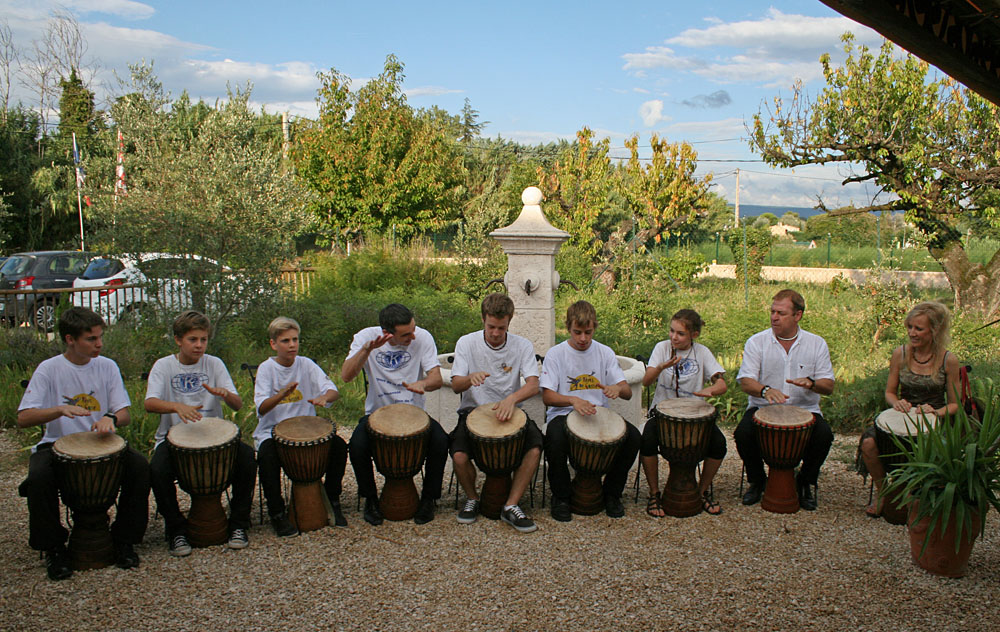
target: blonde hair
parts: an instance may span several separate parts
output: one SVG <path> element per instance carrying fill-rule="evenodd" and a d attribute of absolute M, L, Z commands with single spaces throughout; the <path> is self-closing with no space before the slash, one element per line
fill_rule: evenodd
<path fill-rule="evenodd" d="M 268 335 L 271 340 L 277 340 L 278 336 L 286 331 L 293 329 L 300 333 L 301 333 L 301 329 L 297 321 L 289 317 L 279 316 L 271 321 L 268 328 Z"/>
<path fill-rule="evenodd" d="M 948 346 L 950 342 L 950 313 L 947 307 L 939 302 L 925 301 L 914 306 L 905 317 L 904 324 L 908 326 L 915 317 L 922 316 L 927 317 L 932 335 L 932 349 L 935 355 L 941 354 Z"/>
<path fill-rule="evenodd" d="M 567 329 L 572 329 L 574 323 L 579 326 L 584 327 L 588 325 L 593 325 L 596 329 L 597 323 L 597 316 L 595 308 L 589 302 L 581 300 L 574 303 L 568 307 L 566 317 L 566 325 Z"/>

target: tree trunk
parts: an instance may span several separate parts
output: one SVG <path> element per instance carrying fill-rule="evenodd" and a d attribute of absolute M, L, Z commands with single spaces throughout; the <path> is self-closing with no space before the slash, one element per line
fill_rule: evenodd
<path fill-rule="evenodd" d="M 972 312 L 988 317 L 1000 310 L 1000 251 L 994 254 L 986 265 L 970 262 L 960 239 L 947 239 L 944 244 L 932 242 L 928 248 L 930 253 L 940 264 L 948 279 L 954 294 L 954 306 L 956 312 Z"/>

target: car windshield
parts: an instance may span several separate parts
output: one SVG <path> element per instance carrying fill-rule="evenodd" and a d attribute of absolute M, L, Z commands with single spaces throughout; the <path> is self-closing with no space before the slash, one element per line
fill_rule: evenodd
<path fill-rule="evenodd" d="M 122 262 L 117 259 L 105 258 L 98 258 L 91 261 L 82 275 L 83 279 L 91 280 L 111 277 L 124 269 Z"/>
<path fill-rule="evenodd" d="M 27 256 L 11 256 L 0 268 L 0 274 L 10 277 L 17 276 L 25 274 L 30 267 L 33 261 L 33 257 Z"/>

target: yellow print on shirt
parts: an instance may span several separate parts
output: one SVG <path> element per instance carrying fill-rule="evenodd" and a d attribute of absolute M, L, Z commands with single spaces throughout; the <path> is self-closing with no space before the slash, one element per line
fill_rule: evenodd
<path fill-rule="evenodd" d="M 592 374 L 586 374 L 568 378 L 570 387 L 570 391 L 583 390 L 600 389 L 601 387 L 599 380 Z"/>
<path fill-rule="evenodd" d="M 279 406 L 281 404 L 293 403 L 301 401 L 303 397 L 302 393 L 296 388 L 293 392 L 289 394 L 279 402 Z"/>
<path fill-rule="evenodd" d="M 96 412 L 100 410 L 100 405 L 97 399 L 93 395 L 93 390 L 89 394 L 79 394 L 72 397 L 63 397 L 65 404 L 78 406 L 90 411 Z"/>

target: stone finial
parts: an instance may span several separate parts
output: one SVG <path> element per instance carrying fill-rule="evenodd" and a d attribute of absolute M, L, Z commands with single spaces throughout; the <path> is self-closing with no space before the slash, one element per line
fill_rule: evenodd
<path fill-rule="evenodd" d="M 532 186 L 528 186 L 523 192 L 521 197 L 523 205 L 528 206 L 540 206 L 543 196 L 541 191 L 538 187 Z"/>
<path fill-rule="evenodd" d="M 540 204 L 543 196 L 541 190 L 537 187 L 532 186 L 525 189 L 522 194 L 523 209 L 515 221 L 506 227 L 495 230 L 489 235 L 500 241 L 506 252 L 511 253 L 510 247 L 514 247 L 519 251 L 526 246 L 526 242 L 544 243 L 543 250 L 554 253 L 560 244 L 570 238 L 568 233 L 552 226 L 545 217 Z M 551 247 L 555 243 L 555 250 Z"/>

